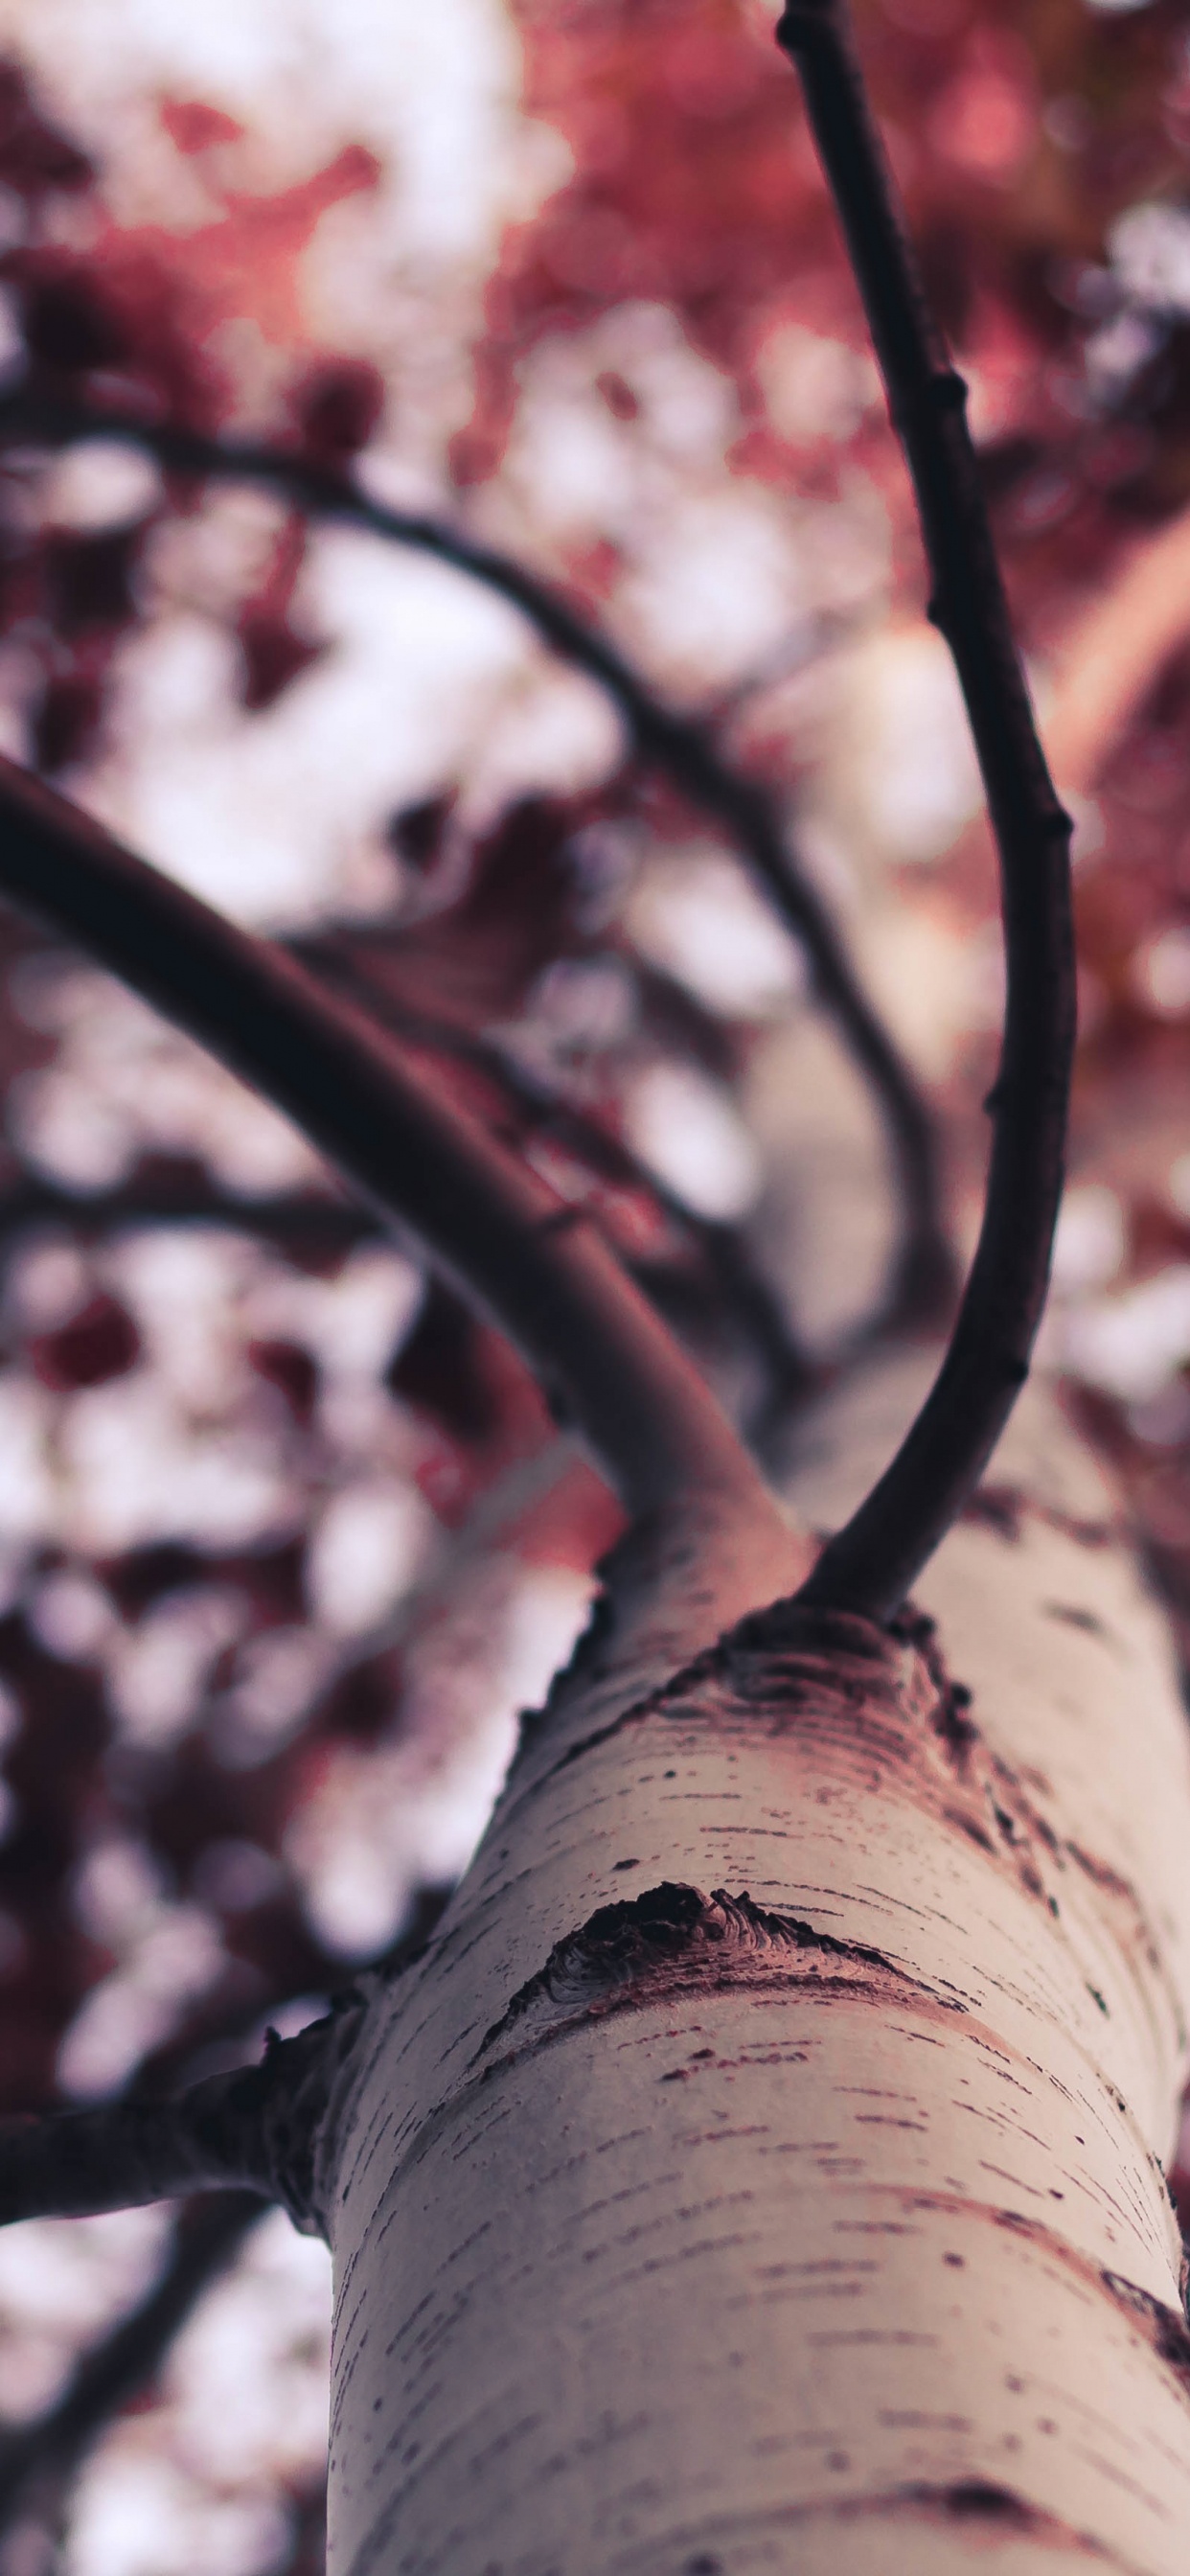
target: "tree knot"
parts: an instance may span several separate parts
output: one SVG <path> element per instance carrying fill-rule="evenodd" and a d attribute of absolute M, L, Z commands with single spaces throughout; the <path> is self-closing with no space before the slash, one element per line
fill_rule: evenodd
<path fill-rule="evenodd" d="M 528 2022 L 521 2035 L 530 2043 L 608 2014 L 737 1985 L 751 1986 L 823 1977 L 854 1983 L 893 1978 L 900 1987 L 913 1983 L 881 1951 L 834 1937 L 795 1915 L 759 1905 L 746 1890 L 734 1895 L 720 1888 L 707 1894 L 688 1884 L 663 1882 L 634 1899 L 607 1904 L 555 1945 L 542 1969 L 514 1994 L 504 2014 L 487 2032 L 471 2064 L 476 2066 Z"/>

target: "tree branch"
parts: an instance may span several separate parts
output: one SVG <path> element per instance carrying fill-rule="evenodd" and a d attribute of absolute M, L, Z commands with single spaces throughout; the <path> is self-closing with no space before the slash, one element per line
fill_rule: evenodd
<path fill-rule="evenodd" d="M 308 1244 L 336 1252 L 391 1235 L 391 1226 L 369 1208 L 345 1199 L 296 1192 L 246 1197 L 224 1191 L 195 1172 L 192 1182 L 160 1182 L 152 1176 L 96 1191 L 71 1190 L 40 1175 L 25 1175 L 0 1191 L 0 1262 L 10 1236 L 55 1218 L 83 1240 L 166 1224 L 222 1228 L 285 1249 Z M 775 1419 L 818 1384 L 814 1364 L 798 1344 L 778 1300 L 754 1262 L 739 1230 L 726 1222 L 700 1217 L 653 1175 L 593 1120 L 559 1102 L 542 1103 L 527 1113 L 537 1130 L 572 1146 L 601 1178 L 646 1192 L 690 1240 L 722 1305 L 766 1370 L 768 1383 L 757 1409 L 757 1433 L 770 1434 Z M 622 1250 L 622 1264 L 663 1318 L 675 1308 L 666 1288 L 671 1265 Z M 445 1031 L 438 1042 L 443 1053 L 455 1052 Z"/>
<path fill-rule="evenodd" d="M 700 1253 L 724 1303 L 766 1365 L 771 1381 L 770 1396 L 779 1406 L 804 1393 L 817 1381 L 813 1363 L 799 1346 L 772 1290 L 755 1266 L 739 1228 L 700 1215 L 623 1141 L 595 1117 L 558 1094 L 496 1038 L 437 1012 L 427 1014 L 373 981 L 352 956 L 325 939 L 310 937 L 289 944 L 323 976 L 340 985 L 375 1018 L 411 1042 L 473 1066 L 498 1088 L 536 1133 L 547 1133 L 572 1152 L 599 1178 L 645 1195 Z M 626 1259 L 626 1266 L 638 1276 L 638 1265 Z"/>
<path fill-rule="evenodd" d="M 0 760 L 0 887 L 55 923 L 289 1114 L 369 1196 L 405 1225 L 515 1339 L 544 1386 L 574 1419 L 632 1511 L 713 1506 L 775 1539 L 783 1527 L 775 1504 L 701 1378 L 595 1230 L 429 1086 L 388 1039 L 283 953 L 245 933 L 121 846 L 99 825 L 10 762 Z"/>
<path fill-rule="evenodd" d="M 285 2042 L 272 2037 L 261 2063 L 209 2076 L 173 2098 L 116 2100 L 86 2110 L 0 2120 L 0 2226 L 32 2217 L 92 2215 L 210 2190 L 245 2192 L 283 2205 L 303 2232 L 318 2233 L 322 2224 L 320 2160 L 323 2124 L 367 2007 L 362 1991 L 352 1987 L 334 2001 L 329 2014 Z"/>
<path fill-rule="evenodd" d="M 499 551 L 428 514 L 395 510 L 371 499 L 339 473 L 252 441 L 214 439 L 184 428 L 107 410 L 100 412 L 20 387 L 0 398 L 0 447 L 24 441 L 54 449 L 87 437 L 134 443 L 169 470 L 205 479 L 240 480 L 280 492 L 313 517 L 361 528 L 379 538 L 424 552 L 479 581 L 515 606 L 556 654 L 605 689 L 625 721 L 635 752 L 699 808 L 715 816 L 732 838 L 810 962 L 816 992 L 860 1064 L 881 1107 L 903 1206 L 903 1239 L 890 1294 L 890 1320 L 930 1320 L 950 1304 L 954 1264 L 945 1231 L 935 1128 L 914 1079 L 857 978 L 843 942 L 824 904 L 789 847 L 774 801 L 762 785 L 735 771 L 706 724 L 668 707 L 605 635 L 551 585 Z"/>
<path fill-rule="evenodd" d="M 873 1492 L 824 1552 L 804 1592 L 813 1601 L 885 1617 L 895 1610 L 977 1480 L 1023 1383 L 1046 1292 L 1053 1229 L 1062 1188 L 1066 1113 L 1075 1021 L 1068 850 L 1071 823 L 1058 804 L 1042 754 L 1018 658 L 963 407 L 965 394 L 928 312 L 848 32 L 842 0 L 789 0 L 777 39 L 800 69 L 815 139 L 843 224 L 897 428 L 909 461 L 934 588 L 931 615 L 950 643 L 965 698 L 1000 854 L 1008 981 L 1003 1052 L 991 1101 L 994 1129 L 983 1225 L 967 1288 L 942 1370 L 906 1440 Z"/>
<path fill-rule="evenodd" d="M 497 1037 L 443 1011 L 422 1011 L 365 971 L 352 940 L 304 932 L 285 941 L 288 952 L 401 1038 L 452 1060 L 472 1065 L 516 1107 L 535 1132 L 551 1134 L 605 1181 L 646 1195 L 699 1256 L 725 1310 L 762 1363 L 768 1378 L 757 1426 L 769 1432 L 788 1406 L 817 1384 L 816 1366 L 800 1345 L 775 1293 L 756 1265 L 741 1228 L 701 1215 L 636 1156 L 623 1139 L 532 1071 Z M 201 1168 L 159 1169 L 150 1169 L 106 1188 L 71 1187 L 27 1168 L 0 1189 L 0 1258 L 6 1237 L 48 1218 L 64 1218 L 83 1239 L 127 1227 L 193 1223 L 224 1226 L 282 1246 L 306 1242 L 346 1248 L 389 1231 L 375 1211 L 346 1196 L 311 1188 L 247 1196 L 205 1177 Z M 669 1312 L 659 1262 L 619 1252 L 622 1263 L 664 1317 Z"/>
<path fill-rule="evenodd" d="M 0 2226 L 33 2217 L 91 2215 L 212 2189 L 243 2188 L 269 2199 L 275 2195 L 262 2159 L 256 2114 L 262 2109 L 258 2068 L 209 2079 L 173 2101 L 118 2101 L 89 2110 L 0 2121 Z"/>
<path fill-rule="evenodd" d="M 42 2416 L 0 2436 L 0 2533 L 22 2513 L 57 2499 L 113 2416 L 153 2379 L 172 2341 L 210 2285 L 235 2257 L 247 2233 L 262 2217 L 262 2201 L 253 2193 L 228 2192 L 186 2214 L 178 2228 L 164 2268 L 141 2303 L 82 2355 L 61 2395 Z"/>
<path fill-rule="evenodd" d="M 305 1242 L 345 1249 L 389 1231 L 373 1211 L 345 1198 L 315 1195 L 314 1191 L 245 1196 L 222 1190 L 196 1170 L 192 1178 L 158 1180 L 154 1174 L 99 1190 L 72 1190 L 39 1174 L 25 1174 L 0 1188 L 0 1241 L 24 1227 L 54 1219 L 66 1222 L 81 1236 L 106 1234 L 124 1227 L 188 1224 L 224 1227 L 284 1246 Z"/>

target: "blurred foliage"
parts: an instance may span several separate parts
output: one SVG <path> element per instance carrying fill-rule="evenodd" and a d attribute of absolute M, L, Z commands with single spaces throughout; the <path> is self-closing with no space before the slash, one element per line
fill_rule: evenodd
<path fill-rule="evenodd" d="M 498 1337 L 351 1213 L 312 1157 L 28 923 L 0 924 L 4 1302 L 0 1421 L 0 1673 L 8 1787 L 0 1923 L 4 2107 L 199 2073 L 257 2048 L 261 2027 L 432 1917 L 436 1891 L 462 1862 L 511 1744 L 513 1711 L 566 1647 L 617 1514 Z M 400 367 L 387 322 L 310 330 L 302 264 L 330 218 L 380 207 L 387 172 L 364 140 L 274 187 L 237 176 L 246 127 L 220 98 L 158 98 L 156 144 L 199 192 L 185 222 L 122 166 L 73 135 L 30 49 L 0 72 L 0 280 L 8 300 L 7 383 L 87 413 L 252 435 L 335 472 L 433 458 L 439 499 L 549 572 L 709 707 L 738 755 L 834 830 L 821 864 L 859 941 L 912 934 L 890 1002 L 933 1087 L 964 1225 L 981 1168 L 977 1104 L 995 1045 L 981 974 L 994 902 L 985 847 L 960 810 L 921 853 L 840 825 L 870 737 L 863 648 L 920 637 L 922 581 L 904 473 L 868 371 L 863 324 L 788 70 L 752 0 L 520 0 L 524 130 L 559 137 L 550 184 L 525 191 L 459 325 L 449 399 L 421 385 L 416 294 Z M 459 767 L 379 806 L 351 901 L 340 874 L 279 924 L 572 1199 L 591 1206 L 740 1410 L 756 1412 L 771 1381 L 707 1222 L 796 1324 L 780 1206 L 810 1185 L 769 1099 L 807 1009 L 781 941 L 731 998 L 725 966 L 757 933 L 712 834 L 607 747 L 556 761 L 532 725 L 498 795 Z M 1176 0 L 860 0 L 859 40 L 934 302 L 972 387 L 972 418 L 1023 638 L 1044 695 L 1087 604 L 1120 598 L 1133 555 L 1190 507 L 1190 45 Z M 1182 1102 L 1190 989 L 1190 591 L 1184 617 L 1128 643 L 1139 678 L 1080 788 L 1083 1007 L 1072 1204 L 1052 1347 L 1123 1474 L 1184 1633 L 1190 1634 L 1190 1298 L 1190 1165 Z M 233 506 L 182 473 L 91 483 L 23 443 L 0 450 L 0 698 L 5 744 L 119 821 L 136 649 L 172 600 L 220 634 L 235 724 L 278 723 L 343 657 L 315 579 L 320 539 L 288 505 Z M 742 499 L 755 560 L 719 555 L 703 627 L 641 607 L 657 531 L 664 594 L 720 485 Z M 737 602 L 787 544 L 827 570 L 737 650 Z M 316 2564 L 319 2511 L 291 2462 L 293 2569 Z M 497 741 L 535 679 L 530 647 L 486 719 Z M 701 930 L 671 897 L 675 853 L 704 905 Z M 568 499 L 533 462 L 558 459 L 580 423 Z M 1126 1303 L 1152 1281 L 1175 1281 L 1160 1311 Z"/>

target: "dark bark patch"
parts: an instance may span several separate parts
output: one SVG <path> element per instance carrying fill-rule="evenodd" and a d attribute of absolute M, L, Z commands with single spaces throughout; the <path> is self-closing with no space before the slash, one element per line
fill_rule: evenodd
<path fill-rule="evenodd" d="M 822 1932 L 801 1918 L 758 1905 L 745 1890 L 734 1897 L 722 1889 L 707 1894 L 684 1883 L 664 1882 L 635 1898 L 600 1907 L 586 1923 L 556 1943 L 543 1968 L 514 1994 L 504 2014 L 488 2031 L 471 2063 L 476 2065 L 531 2018 L 533 2040 L 608 2014 L 716 1991 L 726 1986 L 827 1980 L 884 1992 L 927 1991 L 878 1950 Z"/>
<path fill-rule="evenodd" d="M 1064 1847 L 1069 1856 L 1086 1876 L 1104 1892 L 1120 1898 L 1139 1910 L 1139 1899 L 1134 1884 L 1110 1865 L 1097 1856 L 1089 1853 L 1074 1840 L 1067 1840 Z"/>
<path fill-rule="evenodd" d="M 962 2195 L 926 2192 L 905 2194 L 907 2205 L 916 2210 L 944 2211 L 947 2215 L 988 2223 L 1031 2245 L 1042 2256 L 1077 2274 L 1089 2289 L 1107 2296 L 1117 2308 L 1125 2311 L 1159 2360 L 1173 2371 L 1184 2394 L 1190 2400 L 1190 2321 L 1183 2312 L 1169 2306 L 1121 2274 L 1095 2264 L 1045 2222 L 1012 2208 L 998 2208 Z M 1019 2394 L 1026 2382 L 1011 2375 L 1005 2383 Z M 1121 2097 L 1116 2096 L 1118 2109 L 1126 2109 Z"/>
<path fill-rule="evenodd" d="M 1127 2310 L 1158 2358 L 1172 2369 L 1185 2393 L 1190 2397 L 1190 2325 L 1184 2317 L 1123 2276 L 1105 2268 L 1100 2275 L 1103 2285 L 1115 2301 Z"/>
<path fill-rule="evenodd" d="M 996 2537 L 1030 2539 L 1054 2551 L 1099 2563 L 1118 2564 L 1115 2556 L 1094 2534 L 1079 2530 L 1013 2490 L 992 2481 L 973 2477 L 935 2486 L 924 2482 L 905 2486 L 888 2499 L 889 2504 L 947 2528 L 959 2522 L 975 2532 L 986 2531 L 989 2541 Z"/>
<path fill-rule="evenodd" d="M 1109 1863 L 1064 1840 L 1043 1811 L 1049 1785 L 1039 1774 L 1008 1765 L 986 1742 L 970 1688 L 949 1671 L 933 1621 L 910 1602 L 887 1629 L 854 1614 L 821 1610 L 798 1599 L 782 1599 L 748 1616 L 660 1686 L 567 1745 L 525 1785 L 528 1796 L 629 1729 L 671 1727 L 728 1740 L 734 1732 L 782 1738 L 803 1749 L 809 1775 L 856 1779 L 883 1797 L 908 1801 L 972 1843 L 996 1870 L 1009 1874 L 1052 1927 L 1072 1865 L 1106 1900 L 1114 1935 L 1135 1959 L 1160 1972 L 1160 1950 L 1137 1893 Z"/>
<path fill-rule="evenodd" d="M 1014 1487 L 985 1485 L 971 1495 L 960 1515 L 961 1521 L 988 1529 L 1007 1543 L 1014 1544 L 1019 1542 L 1025 1508 L 1025 1496 Z"/>
<path fill-rule="evenodd" d="M 986 1853 L 994 1857 L 997 1849 L 996 1842 L 988 1830 L 974 1818 L 954 1807 L 948 1807 L 945 1812 L 947 1820 Z"/>
<path fill-rule="evenodd" d="M 1133 1882 L 1099 1857 L 1072 1840 L 1067 1840 L 1062 1848 L 1078 1869 L 1102 1895 L 1115 1901 L 1129 1918 L 1129 1930 L 1119 1934 L 1122 1946 L 1135 1948 L 1153 1970 L 1160 1971 L 1160 1955 L 1143 1902 Z"/>
<path fill-rule="evenodd" d="M 1082 2529 L 995 2480 L 976 2476 L 947 2482 L 914 2481 L 884 2489 L 817 2498 L 804 2504 L 736 2516 L 702 2526 L 710 2547 L 697 2547 L 693 2531 L 677 2537 L 671 2548 L 648 2546 L 621 2559 L 624 2576 L 688 2576 L 714 2565 L 726 2576 L 741 2549 L 743 2564 L 758 2566 L 768 2536 L 776 2543 L 771 2562 L 786 2565 L 784 2535 L 823 2525 L 845 2526 L 860 2523 L 905 2526 L 905 2565 L 912 2567 L 912 2528 L 925 2525 L 952 2533 L 965 2565 L 983 2557 L 985 2547 L 1000 2556 L 998 2544 L 1025 2540 L 1041 2546 L 1051 2555 L 1136 2576 L 1136 2565 L 1090 2531 Z M 824 2465 L 833 2472 L 848 2465 L 845 2455 L 829 2454 Z"/>
<path fill-rule="evenodd" d="M 1046 2518 L 1016 2493 L 1004 2487 L 977 2479 L 967 2479 L 927 2492 L 930 2500 L 948 2518 L 955 2520 L 980 2520 L 1011 2528 L 1020 2533 L 1032 2533 Z"/>
<path fill-rule="evenodd" d="M 973 1705 L 972 1691 L 948 1670 L 933 1622 L 910 1602 L 886 1631 L 855 1617 L 810 1612 L 795 1603 L 779 1603 L 743 1622 L 716 1650 L 727 1663 L 733 1694 L 753 1706 L 765 1705 L 770 1721 L 783 1732 L 799 1728 L 869 1764 L 874 1759 L 890 1793 L 908 1793 L 1009 1870 L 1029 1897 L 1053 1914 L 1048 1876 L 1067 1867 L 1065 1849 L 1016 1772 L 987 1747 Z"/>
<path fill-rule="evenodd" d="M 1052 1601 L 1044 1604 L 1044 1614 L 1051 1619 L 1110 1642 L 1110 1632 L 1102 1621 L 1091 1611 L 1078 1605 Z"/>
<path fill-rule="evenodd" d="M 929 1722 L 958 1772 L 966 1773 L 970 1759 L 981 1740 L 979 1727 L 971 1712 L 974 1694 L 967 1685 L 951 1676 L 937 1637 L 935 1622 L 909 1602 L 890 1626 L 890 1632 L 916 1651 L 934 1687 L 935 1697 L 929 1711 Z"/>

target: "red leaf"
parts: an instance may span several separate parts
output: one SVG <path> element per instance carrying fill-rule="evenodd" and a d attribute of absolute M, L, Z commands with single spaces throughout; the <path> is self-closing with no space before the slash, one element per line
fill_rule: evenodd
<path fill-rule="evenodd" d="M 384 382 L 379 370 L 367 361 L 345 358 L 324 363 L 311 371 L 296 390 L 292 404 L 304 448 L 320 461 L 331 466 L 345 463 L 369 442 L 384 407 Z"/>
<path fill-rule="evenodd" d="M 44 1384 L 61 1391 L 98 1385 L 128 1372 L 140 1358 L 141 1342 L 134 1322 L 125 1309 L 106 1293 L 98 1294 L 66 1324 L 52 1333 L 34 1337 L 27 1346 L 34 1370 Z"/>

